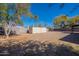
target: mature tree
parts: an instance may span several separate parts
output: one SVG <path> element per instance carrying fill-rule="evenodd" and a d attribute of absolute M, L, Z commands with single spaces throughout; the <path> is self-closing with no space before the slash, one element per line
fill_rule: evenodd
<path fill-rule="evenodd" d="M 68 18 L 67 22 L 68 20 L 68 22 L 71 26 L 76 25 L 78 24 L 79 26 L 79 16 L 75 16 L 75 17 Z"/>
<path fill-rule="evenodd" d="M 22 21 L 21 20 L 21 16 L 23 15 L 33 17 L 33 16 L 30 12 L 29 10 L 30 4 L 23 3 L 22 5 L 22 3 L 14 4 L 10 4 L 4 3 L 6 4 L 0 4 L 0 24 L 1 22 L 3 29 L 4 27 L 5 35 L 7 36 L 7 38 L 10 33 L 12 29 L 12 28 L 16 28 L 14 27 L 18 24 L 22 24 L 23 25 Z M 16 29 L 12 30 L 14 31 Z M 29 16 L 29 14 L 30 14 L 30 15 Z"/>
<path fill-rule="evenodd" d="M 73 16 L 73 23 L 75 24 L 79 24 L 79 16 L 75 16 L 74 18 Z"/>
<path fill-rule="evenodd" d="M 67 23 L 67 18 L 69 18 L 65 15 L 61 15 L 57 17 L 56 17 L 54 21 L 54 24 L 60 26 L 62 29 Z"/>

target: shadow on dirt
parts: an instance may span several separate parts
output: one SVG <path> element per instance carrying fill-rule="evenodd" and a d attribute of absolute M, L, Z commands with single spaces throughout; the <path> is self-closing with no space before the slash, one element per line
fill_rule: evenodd
<path fill-rule="evenodd" d="M 33 41 L 30 40 L 30 41 L 22 43 L 12 42 L 7 42 L 9 43 L 5 44 L 5 47 L 4 47 L 0 45 L 0 55 L 3 56 L 74 56 L 77 55 L 75 56 L 79 55 L 79 54 L 76 53 L 72 51 L 72 47 L 68 47 L 62 44 L 62 45 L 57 46 L 50 43 L 45 42 Z M 0 42 L 0 44 L 1 44 L 1 43 Z"/>
<path fill-rule="evenodd" d="M 60 39 L 61 40 L 73 43 L 78 44 L 79 44 L 79 33 L 71 33 L 71 34 L 67 36 Z"/>

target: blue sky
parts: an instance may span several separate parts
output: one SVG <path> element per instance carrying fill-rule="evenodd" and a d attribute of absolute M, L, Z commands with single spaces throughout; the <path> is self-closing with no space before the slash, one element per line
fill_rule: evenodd
<path fill-rule="evenodd" d="M 33 3 L 32 5 L 31 3 L 30 11 L 35 15 L 39 16 L 39 18 L 37 22 L 38 23 L 43 25 L 46 24 L 49 26 L 53 26 L 53 21 L 56 16 L 63 15 L 63 14 L 69 16 L 70 17 L 74 16 L 79 15 L 79 5 L 78 4 L 70 3 L 64 4 L 63 8 L 60 7 L 60 4 L 56 3 L 47 5 L 49 4 L 47 3 Z M 22 16 L 22 19 L 24 23 L 24 27 L 25 26 L 31 25 L 30 26 L 36 23 L 34 20 L 35 19 L 29 19 L 31 18 L 27 17 Z"/>

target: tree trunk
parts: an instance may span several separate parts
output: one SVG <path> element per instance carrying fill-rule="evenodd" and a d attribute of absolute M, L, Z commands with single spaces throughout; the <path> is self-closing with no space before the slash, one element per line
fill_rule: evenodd
<path fill-rule="evenodd" d="M 9 36 L 11 31 L 9 28 L 6 28 L 5 31 L 6 38 L 8 39 Z"/>
<path fill-rule="evenodd" d="M 5 35 L 8 40 L 8 38 L 9 36 L 11 31 L 8 24 L 6 23 L 4 23 L 3 26 Z"/>

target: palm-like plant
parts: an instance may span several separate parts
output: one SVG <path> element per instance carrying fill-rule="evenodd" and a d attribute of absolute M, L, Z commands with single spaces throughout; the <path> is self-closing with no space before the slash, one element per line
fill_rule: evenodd
<path fill-rule="evenodd" d="M 38 25 L 37 21 L 38 23 L 38 16 L 36 15 L 34 16 L 33 16 L 35 23 L 36 27 Z"/>

